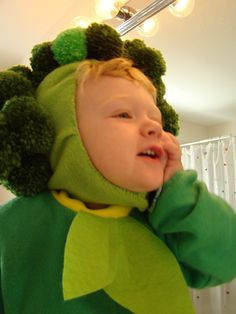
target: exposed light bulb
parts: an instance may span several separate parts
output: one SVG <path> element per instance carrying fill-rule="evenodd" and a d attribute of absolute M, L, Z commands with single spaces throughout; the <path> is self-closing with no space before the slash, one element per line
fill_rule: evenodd
<path fill-rule="evenodd" d="M 191 14 L 194 8 L 194 0 L 178 0 L 176 1 L 168 7 L 170 12 L 175 16 L 178 17 L 185 17 Z"/>
<path fill-rule="evenodd" d="M 84 16 L 75 16 L 77 17 L 73 18 L 70 24 L 71 27 L 77 27 L 86 28 L 91 24 L 91 20 Z"/>
<path fill-rule="evenodd" d="M 95 0 L 95 8 L 96 14 L 100 17 L 104 19 L 110 19 L 115 17 L 118 13 L 121 7 L 123 6 L 124 2 L 125 1 L 107 0 Z"/>
<path fill-rule="evenodd" d="M 157 17 L 151 17 L 145 21 L 140 25 L 137 27 L 137 31 L 141 36 L 148 37 L 154 36 L 158 31 L 159 29 L 159 19 L 158 21 Z"/>

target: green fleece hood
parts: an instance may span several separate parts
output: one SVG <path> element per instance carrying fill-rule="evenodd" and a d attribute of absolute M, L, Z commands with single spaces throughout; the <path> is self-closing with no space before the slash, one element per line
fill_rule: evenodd
<path fill-rule="evenodd" d="M 142 210 L 146 209 L 148 205 L 146 197 L 146 193 L 136 193 L 125 190 L 116 186 L 103 177 L 101 173 L 96 169 L 90 160 L 84 147 L 77 127 L 75 107 L 76 79 L 76 70 L 79 63 L 71 63 L 71 64 L 59 67 L 48 75 L 39 86 L 36 94 L 38 101 L 53 122 L 56 134 L 52 150 L 50 155 L 50 159 L 53 172 L 48 184 L 49 189 L 59 189 L 67 191 L 70 195 L 85 202 L 112 205 L 118 205 L 136 207 Z"/>
<path fill-rule="evenodd" d="M 144 194 L 132 193 L 116 187 L 106 180 L 102 176 L 92 165 L 82 144 L 77 128 L 75 117 L 75 90 L 76 86 L 75 73 L 77 65 L 73 63 L 85 60 L 94 60 L 103 61 L 121 57 L 130 59 L 135 67 L 142 71 L 152 82 L 157 89 L 157 105 L 162 114 L 164 125 L 164 130 L 176 135 L 178 131 L 178 115 L 165 99 L 165 88 L 162 78 L 166 70 L 166 65 L 160 51 L 146 46 L 144 42 L 138 39 L 122 41 L 118 32 L 106 24 L 93 23 L 85 29 L 78 27 L 69 29 L 62 32 L 52 41 L 42 43 L 34 46 L 31 52 L 30 62 L 31 68 L 21 65 L 15 66 L 5 71 L 0 71 L 0 138 L 1 142 L 0 159 L 0 182 L 18 196 L 34 196 L 47 189 L 64 189 L 73 196 L 85 201 L 121 205 L 136 206 L 142 210 L 148 205 Z"/>

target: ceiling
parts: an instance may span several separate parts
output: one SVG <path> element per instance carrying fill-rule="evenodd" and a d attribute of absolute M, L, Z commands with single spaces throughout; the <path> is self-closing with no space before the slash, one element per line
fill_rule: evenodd
<path fill-rule="evenodd" d="M 236 0 L 195 0 L 195 8 L 193 13 L 188 17 L 180 19 L 171 15 L 167 8 L 157 15 L 160 22 L 159 32 L 153 37 L 145 39 L 146 44 L 160 50 L 163 54 L 167 64 L 167 72 L 164 78 L 167 90 L 166 98 L 178 112 L 182 119 L 204 125 L 212 125 L 235 121 L 236 115 L 236 40 L 235 32 L 236 28 Z M 24 64 L 29 65 L 28 61 L 32 47 L 36 44 L 46 41 L 53 40 L 56 34 L 64 29 L 68 28 L 71 20 L 78 15 L 88 16 L 92 21 L 99 21 L 93 8 L 94 0 L 39 0 L 0 0 L 0 36 L 1 40 L 0 55 L 0 69 L 2 70 L 17 64 Z M 137 9 L 141 9 L 153 1 L 137 0 L 130 0 L 129 5 Z M 127 34 L 131 38 L 140 38 L 135 30 Z"/>

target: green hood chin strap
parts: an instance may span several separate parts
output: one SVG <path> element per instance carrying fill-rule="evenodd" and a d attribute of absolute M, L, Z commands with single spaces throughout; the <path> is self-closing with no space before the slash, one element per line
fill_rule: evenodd
<path fill-rule="evenodd" d="M 53 174 L 49 181 L 48 185 L 49 189 L 65 190 L 72 196 L 79 199 L 84 202 L 111 205 L 116 205 L 138 207 L 141 211 L 147 209 L 148 203 L 145 193 L 137 193 L 128 191 L 116 186 L 103 177 L 101 173 L 95 168 L 90 160 L 82 142 L 77 126 L 75 110 L 76 78 L 76 70 L 79 63 L 72 63 L 56 69 L 47 76 L 42 82 L 37 90 L 36 96 L 40 104 L 52 120 L 55 127 L 56 136 L 50 157 Z"/>

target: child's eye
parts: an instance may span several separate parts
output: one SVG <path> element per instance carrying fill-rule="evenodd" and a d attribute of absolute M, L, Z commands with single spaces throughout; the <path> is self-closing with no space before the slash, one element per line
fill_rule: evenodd
<path fill-rule="evenodd" d="M 132 118 L 130 114 L 127 112 L 122 112 L 116 115 L 118 116 L 116 117 L 126 119 L 131 119 Z"/>

